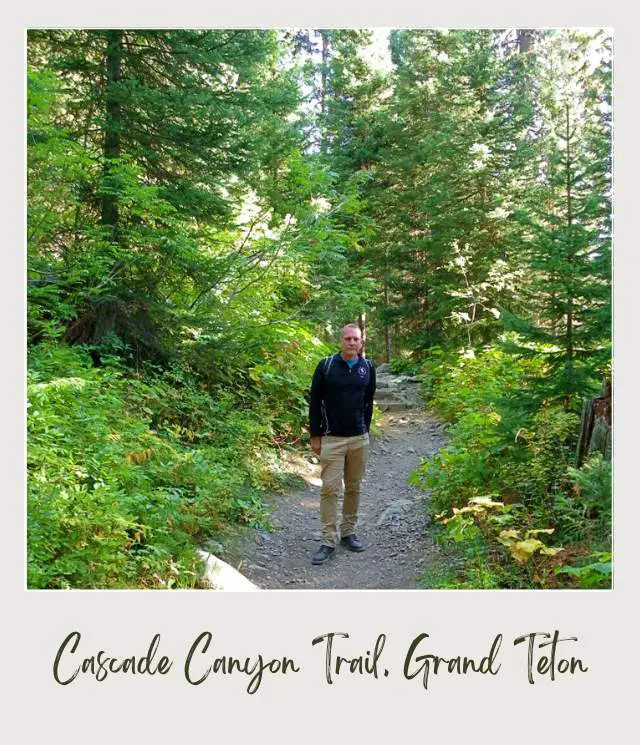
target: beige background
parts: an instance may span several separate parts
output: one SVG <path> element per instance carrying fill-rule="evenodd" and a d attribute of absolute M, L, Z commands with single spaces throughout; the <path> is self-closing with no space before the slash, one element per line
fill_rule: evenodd
<path fill-rule="evenodd" d="M 637 501 L 631 421 L 637 410 L 637 330 L 635 302 L 638 273 L 634 176 L 638 171 L 635 137 L 638 119 L 634 75 L 637 64 L 635 18 L 624 15 L 619 2 L 538 2 L 525 13 L 511 3 L 451 4 L 421 11 L 397 0 L 391 4 L 324 2 L 316 9 L 296 3 L 270 3 L 260 8 L 244 3 L 179 4 L 166 11 L 155 3 L 113 2 L 92 8 L 85 2 L 11 8 L 1 46 L 4 86 L 3 147 L 3 320 L 3 525 L 2 698 L 4 713 L 0 725 L 5 741 L 60 743 L 266 741 L 318 743 L 338 738 L 358 742 L 427 741 L 436 736 L 446 743 L 627 743 L 635 726 L 638 653 L 635 639 L 637 570 Z M 31 26 L 368 26 L 613 26 L 616 40 L 615 97 L 615 307 L 616 345 L 615 590 L 611 592 L 301 591 L 219 595 L 211 592 L 27 592 L 24 588 L 24 289 L 23 119 L 24 27 Z M 162 634 L 159 652 L 175 659 L 169 676 L 111 676 L 101 684 L 87 675 L 62 688 L 52 680 L 52 663 L 61 640 L 73 629 L 81 632 L 80 656 L 95 654 L 101 648 L 118 657 L 144 654 L 154 633 Z M 186 684 L 181 667 L 190 644 L 203 629 L 215 634 L 210 656 L 290 656 L 302 667 L 301 673 L 266 677 L 256 695 L 247 695 L 244 676 L 212 676 L 197 688 Z M 433 676 L 426 692 L 419 681 L 402 679 L 402 665 L 409 642 L 422 631 L 431 635 L 421 652 L 482 657 L 497 633 L 504 635 L 499 676 Z M 562 636 L 579 637 L 566 651 L 582 657 L 590 672 L 529 685 L 526 678 L 526 647 L 511 644 L 516 635 L 558 628 Z M 332 630 L 350 633 L 340 648 L 347 657 L 371 649 L 379 632 L 388 636 L 382 659 L 391 674 L 379 680 L 341 675 L 331 687 L 325 683 L 323 650 L 311 645 L 312 638 Z"/>

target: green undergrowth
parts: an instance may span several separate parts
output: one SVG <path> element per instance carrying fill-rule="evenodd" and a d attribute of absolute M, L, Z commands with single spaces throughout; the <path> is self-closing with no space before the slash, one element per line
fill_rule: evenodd
<path fill-rule="evenodd" d="M 546 371 L 539 358 L 523 359 L 492 348 L 476 356 L 449 357 L 438 351 L 425 366 L 425 388 L 433 408 L 450 423 L 448 444 L 431 458 L 422 462 L 410 478 L 412 483 L 430 491 L 430 505 L 441 546 L 457 558 L 450 571 L 424 577 L 427 587 L 498 588 L 605 588 L 611 586 L 611 462 L 598 453 L 591 453 L 581 468 L 575 468 L 575 449 L 580 423 L 578 413 L 557 403 L 536 399 L 529 389 Z"/>
<path fill-rule="evenodd" d="M 286 441 L 300 438 L 306 411 L 303 407 L 307 370 L 300 367 L 298 378 L 282 390 L 278 400 L 257 394 L 259 385 L 275 387 L 280 365 L 266 361 L 249 372 L 257 386 L 245 388 L 242 398 L 232 387 L 206 388 L 186 366 L 133 372 L 120 366 L 115 358 L 95 368 L 88 349 L 44 343 L 30 350 L 28 376 L 28 515 L 27 582 L 29 588 L 196 587 L 200 563 L 195 548 L 232 525 L 267 526 L 264 493 L 284 487 L 289 477 L 279 466 L 278 451 Z M 289 406 L 281 399 L 289 395 Z"/>

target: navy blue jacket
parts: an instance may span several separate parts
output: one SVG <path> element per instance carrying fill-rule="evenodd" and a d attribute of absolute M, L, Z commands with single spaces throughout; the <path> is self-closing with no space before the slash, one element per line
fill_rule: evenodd
<path fill-rule="evenodd" d="M 363 434 L 369 431 L 373 410 L 373 401 L 376 385 L 375 366 L 367 359 L 360 356 L 356 365 L 350 368 L 339 352 L 328 359 L 330 364 L 323 360 L 317 366 L 312 379 L 309 410 L 310 428 L 311 436 L 329 435 L 344 436 L 353 436 Z"/>

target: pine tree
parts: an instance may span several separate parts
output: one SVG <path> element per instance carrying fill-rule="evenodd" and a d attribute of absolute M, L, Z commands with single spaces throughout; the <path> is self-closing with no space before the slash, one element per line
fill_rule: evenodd
<path fill-rule="evenodd" d="M 378 97 L 386 82 L 383 75 L 374 71 L 363 57 L 362 50 L 370 41 L 371 33 L 363 29 L 322 29 L 306 31 L 298 35 L 300 46 L 307 53 L 306 82 L 310 89 L 307 105 L 310 114 L 307 130 L 309 141 L 306 157 L 316 175 L 318 187 L 315 197 L 318 204 L 322 205 L 315 222 L 312 240 L 316 251 L 310 255 L 310 280 L 312 288 L 312 297 L 305 312 L 306 317 L 316 321 L 320 331 L 331 331 L 342 324 L 364 316 L 376 303 L 376 287 L 364 258 L 364 253 L 370 231 L 370 219 L 366 211 L 366 194 L 369 177 L 367 169 L 375 157 Z"/>
<path fill-rule="evenodd" d="M 115 334 L 138 355 L 164 358 L 172 343 L 169 336 L 178 332 L 180 310 L 213 289 L 229 270 L 236 252 L 220 244 L 227 239 L 231 244 L 240 231 L 235 224 L 249 190 L 272 203 L 281 198 L 277 187 L 263 175 L 277 172 L 278 162 L 297 146 L 297 135 L 285 118 L 297 105 L 298 95 L 293 81 L 278 69 L 279 49 L 276 32 L 240 30 L 112 30 L 77 30 L 33 31 L 29 37 L 29 59 L 34 70 L 49 70 L 55 75 L 60 99 L 56 118 L 73 144 L 86 152 L 84 172 L 74 181 L 78 194 L 73 234 L 59 229 L 54 241 L 63 244 L 56 269 L 68 288 L 65 298 L 74 308 L 75 319 L 67 325 L 66 340 L 102 344 Z"/>
<path fill-rule="evenodd" d="M 384 315 L 386 324 L 397 324 L 407 346 L 419 350 L 452 343 L 472 347 L 489 342 L 500 330 L 497 307 L 511 293 L 507 263 L 511 249 L 511 227 L 508 221 L 519 167 L 526 157 L 525 133 L 533 115 L 518 87 L 520 79 L 509 59 L 498 56 L 496 33 L 488 31 L 431 31 L 400 31 L 392 33 L 392 50 L 397 72 L 394 97 L 388 114 L 385 139 L 389 143 L 377 169 L 377 189 L 374 208 L 378 226 L 374 259 L 382 267 L 389 300 Z"/>
<path fill-rule="evenodd" d="M 519 351 L 545 355 L 549 365 L 548 378 L 542 382 L 542 394 L 552 398 L 561 398 L 568 409 L 581 391 L 599 389 L 601 375 L 610 357 L 610 258 L 611 242 L 610 219 L 611 179 L 610 62 L 607 39 L 561 30 L 549 36 L 540 60 L 541 90 L 541 134 L 537 141 L 538 156 L 532 163 L 532 182 L 525 208 L 517 213 L 522 229 L 523 254 L 528 270 L 528 279 L 521 290 L 529 314 L 507 314 L 508 327 L 517 330 L 522 338 Z"/>

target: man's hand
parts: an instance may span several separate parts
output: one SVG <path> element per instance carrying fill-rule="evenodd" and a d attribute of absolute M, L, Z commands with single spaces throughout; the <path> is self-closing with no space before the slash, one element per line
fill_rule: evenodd
<path fill-rule="evenodd" d="M 311 447 L 314 452 L 318 455 L 320 455 L 321 451 L 321 437 L 319 436 L 312 436 L 311 439 Z"/>

